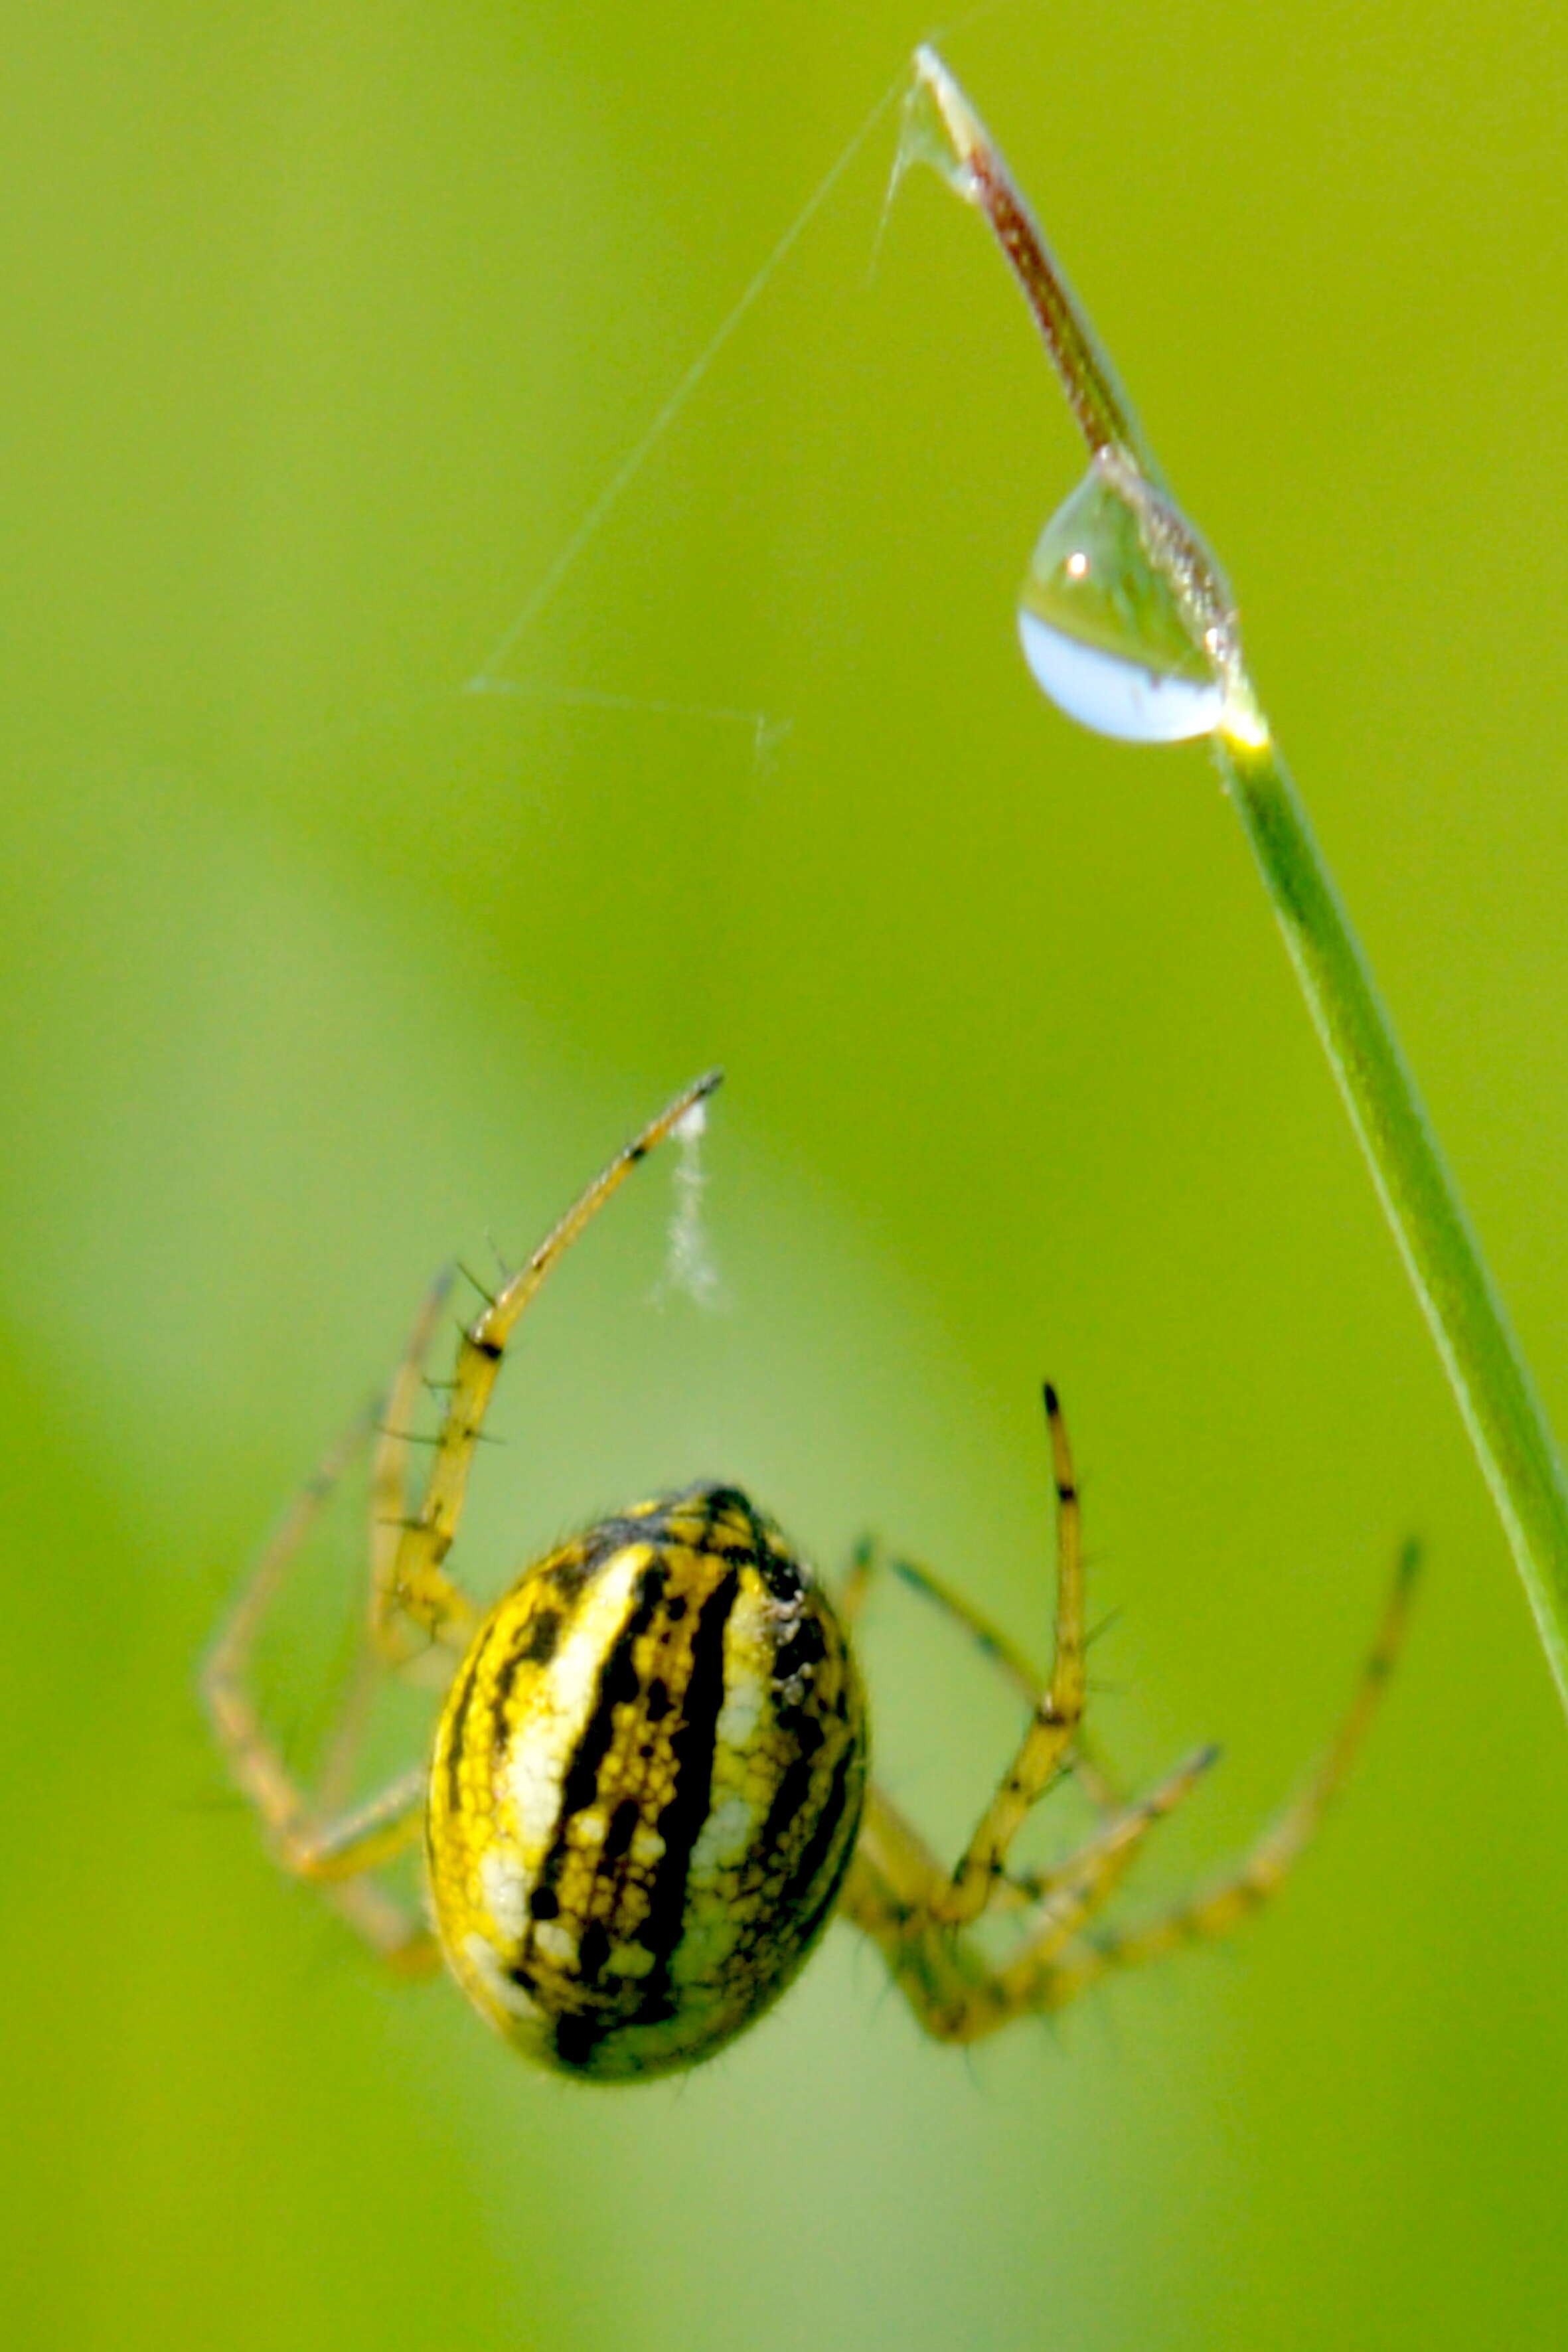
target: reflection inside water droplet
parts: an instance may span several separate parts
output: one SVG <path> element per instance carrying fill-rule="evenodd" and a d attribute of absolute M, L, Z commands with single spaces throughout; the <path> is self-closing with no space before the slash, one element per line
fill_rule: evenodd
<path fill-rule="evenodd" d="M 1174 741 L 1214 730 L 1226 704 L 1225 681 L 1215 660 L 1194 632 L 1172 586 L 1148 558 L 1136 513 L 1097 467 L 1089 474 L 1047 523 L 1035 550 L 1020 598 L 1019 626 L 1024 656 L 1038 686 L 1067 715 L 1097 732 L 1126 741 Z"/>

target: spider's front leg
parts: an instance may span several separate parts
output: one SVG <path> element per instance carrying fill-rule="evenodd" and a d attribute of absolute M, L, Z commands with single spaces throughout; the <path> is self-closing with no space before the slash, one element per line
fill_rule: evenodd
<path fill-rule="evenodd" d="M 357 1423 L 328 1456 L 256 1564 L 204 1663 L 199 1686 L 215 1734 L 235 1780 L 259 1815 L 281 1865 L 315 1885 L 378 1952 L 404 1970 L 422 1969 L 438 1958 L 436 1943 L 421 1921 L 365 1876 L 416 1842 L 426 1814 L 427 1770 L 421 1765 L 360 1806 L 342 1806 L 371 1697 L 384 1672 L 412 1664 L 423 1639 L 461 1654 L 474 1639 L 480 1615 L 443 1565 L 461 1517 L 472 1458 L 509 1338 L 548 1272 L 642 1157 L 698 1109 L 721 1079 L 714 1071 L 684 1090 L 605 1170 L 529 1260 L 464 1331 L 423 1497 L 410 1515 L 406 1495 L 409 1430 L 424 1377 L 424 1361 L 447 1285 L 444 1276 L 425 1300 L 382 1414 Z M 264 1726 L 252 1683 L 258 1635 L 289 1567 L 327 1496 L 374 1427 L 380 1433 L 371 1469 L 370 1602 L 366 1645 L 348 1685 L 315 1792 L 299 1784 Z"/>
<path fill-rule="evenodd" d="M 519 1270 L 512 1275 L 462 1332 L 446 1412 L 437 1436 L 423 1499 L 377 1571 L 372 1622 L 378 1643 L 396 1643 L 395 1620 L 400 1612 L 426 1629 L 432 1638 L 459 1652 L 466 1650 L 479 1622 L 470 1604 L 445 1574 L 443 1564 L 459 1527 L 474 1454 L 509 1341 L 525 1310 L 556 1264 L 642 1160 L 670 1134 L 701 1117 L 701 1107 L 721 1082 L 722 1073 L 713 1070 L 689 1086 L 608 1163 Z"/>

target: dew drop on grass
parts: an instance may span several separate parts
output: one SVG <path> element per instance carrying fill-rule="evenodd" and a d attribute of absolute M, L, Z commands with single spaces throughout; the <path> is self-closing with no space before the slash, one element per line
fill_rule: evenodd
<path fill-rule="evenodd" d="M 1217 664 L 1194 633 L 1173 588 L 1150 560 L 1134 510 L 1098 467 L 1092 469 L 1047 524 L 1037 545 L 1019 599 L 1019 630 L 1025 657 L 1038 686 L 1068 716 L 1100 734 L 1130 741 L 1174 741 L 1210 732 L 1221 721 L 1226 693 Z"/>

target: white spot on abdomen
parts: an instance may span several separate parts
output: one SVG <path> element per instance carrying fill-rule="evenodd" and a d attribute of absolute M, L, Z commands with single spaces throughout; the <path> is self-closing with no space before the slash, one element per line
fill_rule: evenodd
<path fill-rule="evenodd" d="M 483 1903 L 499 1935 L 509 1945 L 521 1945 L 525 1936 L 529 1916 L 529 1897 L 533 1882 L 532 1874 L 526 1870 L 520 1856 L 509 1847 L 493 1843 L 484 1851 L 479 1865 Z"/>

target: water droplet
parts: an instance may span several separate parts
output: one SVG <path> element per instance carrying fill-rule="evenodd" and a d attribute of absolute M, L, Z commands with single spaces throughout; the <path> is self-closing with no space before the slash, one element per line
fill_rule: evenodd
<path fill-rule="evenodd" d="M 1024 656 L 1039 688 L 1070 718 L 1102 735 L 1132 741 L 1174 741 L 1210 732 L 1219 724 L 1227 691 L 1215 652 L 1194 633 L 1171 584 L 1148 557 L 1137 513 L 1099 467 L 1092 469 L 1047 525 L 1036 547 L 1020 598 L 1019 626 Z"/>

